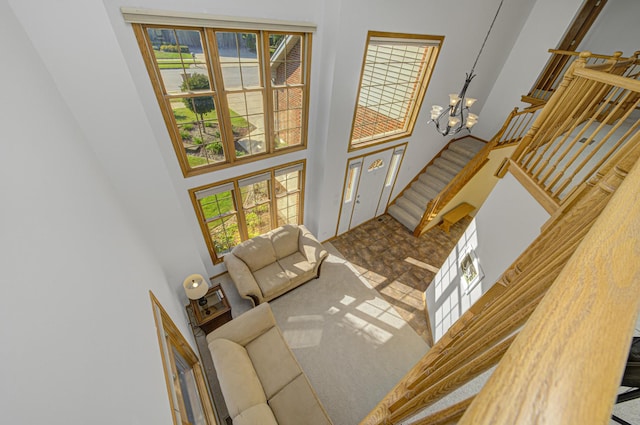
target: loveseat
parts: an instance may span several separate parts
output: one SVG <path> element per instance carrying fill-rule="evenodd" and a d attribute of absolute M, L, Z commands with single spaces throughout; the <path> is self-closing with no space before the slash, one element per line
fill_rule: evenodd
<path fill-rule="evenodd" d="M 269 304 L 265 303 L 250 310 L 212 332 L 206 337 L 222 392 L 229 414 L 235 425 L 331 425 L 331 421 L 277 326 Z"/>
<path fill-rule="evenodd" d="M 320 267 L 328 253 L 310 231 L 304 225 L 284 225 L 265 234 L 257 236 L 241 243 L 233 248 L 231 252 L 223 258 L 229 274 L 242 297 L 252 300 L 254 306 L 269 301 L 306 282 L 319 276 Z"/>

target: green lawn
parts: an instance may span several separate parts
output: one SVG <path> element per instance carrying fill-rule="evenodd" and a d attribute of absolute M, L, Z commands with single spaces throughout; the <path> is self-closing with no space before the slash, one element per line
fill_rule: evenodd
<path fill-rule="evenodd" d="M 174 52 L 166 52 L 154 50 L 154 52 L 156 59 L 180 59 L 180 57 L 193 61 L 193 56 L 189 53 L 182 53 L 182 54 Z"/>
<path fill-rule="evenodd" d="M 154 52 L 159 69 L 179 69 L 183 68 L 183 65 L 180 59 L 181 57 L 184 61 L 184 68 L 190 68 L 190 66 L 194 64 L 194 59 L 190 53 L 178 53 L 170 52 L 154 51 Z"/>
<path fill-rule="evenodd" d="M 189 109 L 185 107 L 179 108 L 173 108 L 173 112 L 176 119 L 177 124 L 183 124 L 195 122 L 199 120 L 199 117 Z M 231 122 L 233 126 L 238 127 L 250 127 L 250 125 L 244 118 L 240 116 L 232 110 L 230 111 L 231 117 Z M 217 121 L 217 113 L 215 110 L 210 112 L 203 115 L 205 121 Z"/>
<path fill-rule="evenodd" d="M 190 167 L 195 168 L 193 167 L 198 167 L 200 166 L 205 165 L 209 162 L 205 158 L 196 156 L 188 155 L 187 156 L 187 157 Z"/>

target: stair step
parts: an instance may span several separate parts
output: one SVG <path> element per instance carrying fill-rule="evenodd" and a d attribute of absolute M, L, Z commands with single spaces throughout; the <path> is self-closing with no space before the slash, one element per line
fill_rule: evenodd
<path fill-rule="evenodd" d="M 441 179 L 434 176 L 424 173 L 420 176 L 418 181 L 431 190 L 424 194 L 429 194 L 435 192 L 436 196 L 447 184 Z"/>
<path fill-rule="evenodd" d="M 406 227 L 412 231 L 414 230 L 419 223 L 417 219 L 395 204 L 392 204 L 388 209 L 388 213 L 398 221 Z"/>
<path fill-rule="evenodd" d="M 448 171 L 454 175 L 454 176 L 458 174 L 463 167 L 462 167 L 455 163 L 450 161 L 450 160 L 440 157 L 434 160 L 434 164 L 447 171 Z"/>
<path fill-rule="evenodd" d="M 469 162 L 470 158 L 464 155 L 459 154 L 454 151 L 448 149 L 443 152 L 442 151 L 441 157 L 446 159 L 462 167 L 463 167 Z"/>
<path fill-rule="evenodd" d="M 420 192 L 411 188 L 409 188 L 409 189 L 405 191 L 403 196 L 411 200 L 412 202 L 425 208 L 431 198 L 430 198 L 426 196 Z"/>
<path fill-rule="evenodd" d="M 402 208 L 411 215 L 415 218 L 419 220 L 423 215 L 425 210 L 418 205 L 414 203 L 409 199 L 404 196 L 398 200 L 395 204 Z"/>
<path fill-rule="evenodd" d="M 419 180 L 411 184 L 410 188 L 416 191 L 429 199 L 433 199 L 434 197 L 438 195 L 439 191 L 426 184 L 423 181 Z"/>
<path fill-rule="evenodd" d="M 444 182 L 448 184 L 457 174 L 448 169 L 443 168 L 438 164 L 433 164 L 426 171 L 427 175 L 435 177 Z"/>
<path fill-rule="evenodd" d="M 449 145 L 448 149 L 465 156 L 471 159 L 479 151 L 485 146 L 485 143 L 475 139 L 471 138 L 465 138 L 454 142 Z"/>

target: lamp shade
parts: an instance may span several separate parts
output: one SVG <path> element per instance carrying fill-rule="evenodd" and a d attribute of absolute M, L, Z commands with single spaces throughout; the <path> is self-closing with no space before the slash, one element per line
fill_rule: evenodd
<path fill-rule="evenodd" d="M 203 276 L 198 274 L 189 275 L 184 281 L 183 286 L 186 294 L 189 299 L 196 300 L 202 298 L 207 292 L 209 288 Z"/>

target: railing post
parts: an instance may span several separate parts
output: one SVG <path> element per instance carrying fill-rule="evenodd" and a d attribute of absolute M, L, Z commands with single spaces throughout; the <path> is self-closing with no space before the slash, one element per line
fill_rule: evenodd
<path fill-rule="evenodd" d="M 579 67 L 584 67 L 589 56 L 591 56 L 591 51 L 580 52 L 579 58 L 573 62 L 565 74 L 563 79 L 557 90 L 553 94 L 532 125 L 529 130 L 512 155 L 512 159 L 517 162 L 526 150 L 534 136 L 551 114 L 555 107 L 560 101 L 570 84 L 575 79 L 574 70 Z"/>

